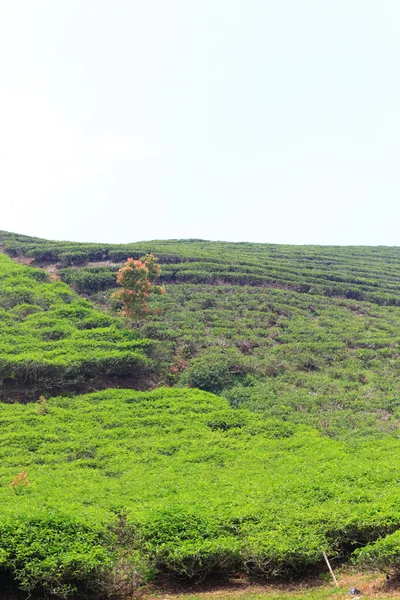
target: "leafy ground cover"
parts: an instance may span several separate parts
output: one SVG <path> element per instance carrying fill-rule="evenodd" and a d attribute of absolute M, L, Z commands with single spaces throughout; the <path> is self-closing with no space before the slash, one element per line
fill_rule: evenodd
<path fill-rule="evenodd" d="M 35 398 L 41 393 L 57 390 L 78 389 L 87 385 L 94 387 L 101 385 L 101 378 L 131 375 L 132 379 L 138 378 L 151 364 L 146 354 L 149 342 L 138 339 L 137 334 L 124 328 L 121 320 L 95 310 L 89 301 L 81 298 L 64 283 L 50 280 L 45 271 L 17 265 L 8 257 L 0 254 L 0 398 L 14 400 L 31 393 Z"/>
<path fill-rule="evenodd" d="M 252 410 L 295 422 L 312 424 L 332 436 L 374 435 L 380 432 L 396 435 L 399 427 L 400 391 L 399 365 L 400 313 L 397 307 L 378 306 L 371 303 L 314 296 L 311 301 L 310 296 L 289 291 L 232 286 L 169 285 L 167 294 L 155 303 L 162 311 L 139 329 L 142 336 L 175 343 L 175 361 L 170 370 L 170 383 L 196 387 L 224 395 L 234 407 L 246 407 Z"/>
<path fill-rule="evenodd" d="M 146 393 L 129 390 L 108 390 L 73 398 L 59 397 L 48 400 L 46 411 L 37 403 L 1 406 L 0 493 L 0 564 L 3 573 L 11 573 L 23 590 L 45 589 L 61 595 L 72 594 L 76 589 L 110 593 L 110 586 L 135 585 L 160 573 L 197 580 L 212 574 L 231 575 L 241 573 L 273 579 L 298 576 L 312 569 L 324 569 L 322 549 L 342 561 L 350 558 L 367 565 L 371 552 L 377 552 L 388 571 L 396 569 L 399 552 L 390 542 L 400 525 L 399 440 L 390 437 L 351 444 L 330 439 L 309 426 L 292 424 L 230 407 L 226 400 L 199 390 L 161 389 Z"/>
<path fill-rule="evenodd" d="M 399 344 L 400 318 L 400 250 L 396 248 L 293 246 L 262 244 L 239 244 L 193 240 L 158 241 L 121 245 L 55 242 L 0 232 L 0 240 L 9 254 L 35 260 L 44 265 L 58 260 L 58 275 L 80 293 L 88 296 L 103 310 L 118 312 L 119 307 L 111 298 L 119 265 L 127 256 L 138 258 L 148 252 L 156 254 L 162 264 L 162 278 L 167 284 L 168 293 L 153 300 L 152 308 L 160 312 L 142 324 L 133 323 L 137 336 L 157 341 L 158 378 L 167 385 L 187 385 L 225 395 L 233 407 L 242 407 L 299 423 L 311 424 L 333 437 L 386 434 L 397 435 L 400 412 Z"/>
<path fill-rule="evenodd" d="M 93 244 L 70 242 L 57 242 L 0 231 L 0 240 L 5 251 L 12 257 L 26 256 L 40 262 L 59 262 L 62 266 L 83 265 L 88 261 L 106 261 L 123 262 L 129 257 L 138 258 L 149 253 L 155 254 L 163 265 L 163 281 L 178 283 L 224 283 L 260 286 L 271 285 L 310 294 L 320 294 L 332 297 L 344 297 L 357 300 L 368 300 L 377 304 L 400 305 L 400 279 L 399 275 L 400 249 L 388 247 L 289 246 L 269 244 L 210 242 L 199 240 L 176 240 L 139 242 L 130 244 Z"/>
<path fill-rule="evenodd" d="M 109 390 L 85 396 L 56 398 L 26 405 L 0 405 L 0 574 L 12 575 L 23 590 L 43 589 L 64 597 L 88 589 L 98 596 L 134 589 L 159 574 L 197 581 L 210 574 L 257 576 L 275 580 L 323 570 L 322 549 L 337 563 L 348 561 L 385 572 L 400 572 L 399 432 L 400 418 L 400 250 L 396 248 L 330 248 L 218 243 L 195 240 L 112 245 L 55 242 L 0 232 L 1 248 L 27 268 L 0 255 L 0 369 L 3 398 L 18 400 L 16 385 L 37 393 L 123 384 L 125 373 L 130 373 L 129 385 L 153 386 L 160 381 L 173 388 L 142 394 L 134 391 Z M 127 257 L 138 259 L 149 252 L 159 256 L 167 294 L 152 299 L 150 319 L 139 321 L 116 318 L 121 307 L 112 298 L 116 273 Z M 34 267 L 43 265 L 52 275 Z"/>

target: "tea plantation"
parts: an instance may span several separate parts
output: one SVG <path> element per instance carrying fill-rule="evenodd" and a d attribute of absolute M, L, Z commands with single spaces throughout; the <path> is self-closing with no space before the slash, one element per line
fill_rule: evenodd
<path fill-rule="evenodd" d="M 158 343 L 156 355 L 159 382 L 169 385 L 187 385 L 224 395 L 234 407 L 245 407 L 299 423 L 311 424 L 333 437 L 351 437 L 382 432 L 397 434 L 400 412 L 399 344 L 400 337 L 400 250 L 396 248 L 317 247 L 192 241 L 146 242 L 124 246 L 51 242 L 2 232 L 0 238 L 6 252 L 13 256 L 25 257 L 45 267 L 55 261 L 61 279 L 96 303 L 103 310 L 119 312 L 117 304 L 109 299 L 114 289 L 116 272 L 127 256 L 139 257 L 148 252 L 156 253 L 162 265 L 162 277 L 169 293 L 153 299 L 153 306 L 161 312 L 145 322 L 134 324 L 135 331 L 141 337 Z M 78 266 L 66 265 L 77 260 Z"/>
<path fill-rule="evenodd" d="M 400 526 L 399 441 L 390 437 L 355 445 L 331 440 L 314 429 L 256 415 L 246 410 L 232 410 L 226 401 L 204 391 L 161 389 L 150 393 L 110 390 L 72 398 L 59 397 L 49 400 L 45 410 L 37 404 L 2 406 L 1 413 L 0 503 L 2 514 L 0 529 L 2 570 L 12 572 L 22 588 L 31 591 L 39 587 L 61 594 L 75 589 L 110 592 L 109 586 L 133 577 L 136 583 L 158 572 L 198 579 L 210 574 L 243 572 L 270 578 L 294 576 L 321 566 L 322 549 L 345 560 L 351 555 L 363 563 L 379 548 L 388 569 L 399 566 L 400 553 L 392 545 Z M 8 485 L 23 468 L 30 482 Z M 378 545 L 364 546 L 382 537 Z M 388 547 L 392 555 L 387 565 Z"/>
<path fill-rule="evenodd" d="M 321 552 L 325 549 L 335 564 L 350 562 L 391 573 L 400 573 L 400 248 L 317 247 L 176 240 L 119 245 L 54 242 L 0 231 L 0 265 L 0 371 L 2 379 L 0 413 L 0 576 L 12 577 L 22 589 L 66 597 L 91 591 L 95 596 L 119 596 L 158 576 L 200 580 L 209 575 L 246 574 L 270 579 L 291 578 L 325 568 Z M 150 251 L 159 258 L 167 293 L 150 300 L 156 313 L 141 321 L 120 318 L 120 305 L 112 298 L 117 270 L 129 256 L 139 258 Z"/>
<path fill-rule="evenodd" d="M 135 333 L 124 328 L 120 320 L 93 309 L 91 303 L 81 298 L 64 283 L 50 280 L 45 271 L 17 265 L 8 257 L 0 254 L 0 399 L 14 401 L 20 397 L 25 398 L 30 395 L 37 398 L 39 392 L 101 386 L 101 378 L 119 377 L 129 375 L 133 378 L 140 376 L 151 364 L 145 353 L 149 343 L 144 340 L 138 340 Z"/>

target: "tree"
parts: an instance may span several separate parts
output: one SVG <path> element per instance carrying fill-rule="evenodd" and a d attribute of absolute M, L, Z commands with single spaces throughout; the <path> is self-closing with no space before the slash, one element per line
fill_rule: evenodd
<path fill-rule="evenodd" d="M 114 293 L 112 297 L 120 300 L 123 304 L 122 315 L 133 318 L 142 318 L 150 314 L 155 314 L 148 307 L 148 301 L 150 294 L 161 294 L 165 292 L 165 287 L 152 284 L 161 275 L 161 269 L 157 259 L 152 254 L 148 254 L 142 260 L 136 260 L 132 258 L 128 258 L 126 264 L 118 271 L 117 278 L 117 283 L 122 286 L 122 289 Z"/>

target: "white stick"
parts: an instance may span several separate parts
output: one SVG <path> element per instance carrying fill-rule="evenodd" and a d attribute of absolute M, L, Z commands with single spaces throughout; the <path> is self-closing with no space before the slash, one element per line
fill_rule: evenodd
<path fill-rule="evenodd" d="M 334 581 L 337 588 L 339 587 L 337 580 L 332 569 L 325 551 L 323 551 L 323 555 L 329 570 L 332 577 Z"/>

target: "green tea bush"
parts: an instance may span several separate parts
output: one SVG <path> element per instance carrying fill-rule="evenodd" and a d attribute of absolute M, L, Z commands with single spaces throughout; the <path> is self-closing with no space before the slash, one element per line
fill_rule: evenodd
<path fill-rule="evenodd" d="M 189 367 L 184 373 L 181 378 L 180 383 L 187 386 L 198 388 L 202 390 L 218 393 L 225 389 L 229 388 L 236 382 L 244 377 L 246 373 L 251 372 L 251 368 L 237 351 L 229 348 L 227 351 L 219 350 L 207 351 L 199 358 L 192 360 Z"/>
<path fill-rule="evenodd" d="M 195 387 L 207 391 L 217 393 L 228 387 L 231 381 L 229 360 L 223 356 L 218 356 L 214 357 L 209 355 L 197 360 L 193 361 L 191 367 L 187 370 L 182 378 L 182 383 L 191 387 Z"/>
<path fill-rule="evenodd" d="M 21 589 L 69 596 L 90 590 L 99 597 L 127 586 L 131 589 L 159 573 L 198 581 L 212 573 L 227 576 L 239 571 L 269 579 L 298 576 L 323 566 L 322 549 L 330 555 L 336 554 L 394 572 L 397 568 L 397 531 L 400 527 L 400 492 L 397 486 L 399 439 L 389 438 L 340 442 L 324 436 L 312 428 L 229 408 L 227 400 L 193 389 L 160 389 L 146 393 L 123 390 L 108 390 L 78 397 L 48 398 L 45 410 L 38 410 L 39 404 L 3 405 L 0 414 L 2 444 L 0 448 L 0 569 L 14 578 Z M 9 485 L 19 479 L 29 485 Z"/>
<path fill-rule="evenodd" d="M 62 252 L 58 257 L 62 266 L 84 263 L 88 258 L 87 253 L 78 251 L 74 251 L 70 252 Z"/>
<path fill-rule="evenodd" d="M 78 589 L 89 590 L 97 587 L 97 582 L 105 577 L 112 564 L 113 557 L 105 537 L 105 532 L 100 529 L 97 532 L 93 526 L 88 526 L 77 518 L 54 514 L 32 517 L 25 515 L 15 519 L 0 522 L 0 566 L 11 571 L 20 588 L 32 594 L 36 590 L 63 597 L 73 595 Z"/>
<path fill-rule="evenodd" d="M 383 537 L 372 543 L 362 548 L 356 550 L 355 555 L 355 563 L 364 568 L 381 571 L 385 573 L 394 575 L 398 577 L 400 574 L 400 530 L 390 535 Z"/>
<path fill-rule="evenodd" d="M 79 269 L 73 268 L 64 269 L 59 272 L 61 280 L 72 286 L 78 293 L 92 294 L 101 291 L 116 287 L 116 275 L 117 269 L 112 270 L 102 267 L 80 268 Z"/>

